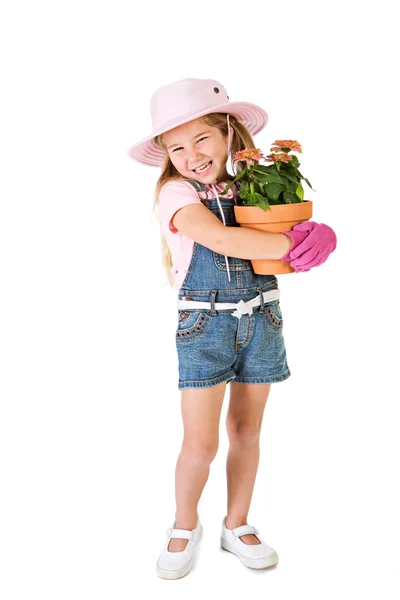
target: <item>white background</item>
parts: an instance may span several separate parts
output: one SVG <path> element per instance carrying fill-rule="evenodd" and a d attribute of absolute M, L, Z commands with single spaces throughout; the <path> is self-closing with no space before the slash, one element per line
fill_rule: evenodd
<path fill-rule="evenodd" d="M 163 2 L 4 2 L 1 11 L 1 216 L 0 220 L 1 466 L 1 599 L 205 598 L 224 594 L 233 598 L 262 595 L 271 599 L 398 598 L 400 579 L 398 461 L 399 454 L 398 323 L 396 288 L 398 276 L 398 105 L 398 35 L 393 2 Z M 155 564 L 175 515 L 174 472 L 182 437 L 175 337 L 177 292 L 168 287 L 161 263 L 159 226 L 151 210 L 158 170 L 135 163 L 127 155 L 128 146 L 151 133 L 149 98 L 158 87 L 185 77 L 212 78 L 224 83 L 231 100 L 259 103 L 269 114 L 269 125 L 255 140 L 266 151 L 275 139 L 292 138 L 302 143 L 301 170 L 316 189 L 305 194 L 314 204 L 314 220 L 331 224 L 338 236 L 338 249 L 323 266 L 308 273 L 279 277 L 285 339 L 292 378 L 272 387 L 264 416 L 260 464 L 249 520 L 281 557 L 277 568 L 253 572 L 219 547 L 220 528 L 226 505 L 225 462 L 227 447 L 224 401 L 219 451 L 198 508 L 205 532 L 193 572 L 180 581 L 170 582 L 156 577 Z"/>

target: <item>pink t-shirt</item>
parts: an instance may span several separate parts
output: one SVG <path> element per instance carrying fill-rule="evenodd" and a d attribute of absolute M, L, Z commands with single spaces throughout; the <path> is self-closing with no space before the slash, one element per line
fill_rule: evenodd
<path fill-rule="evenodd" d="M 182 180 L 170 180 L 162 186 L 159 194 L 158 215 L 161 222 L 161 229 L 171 252 L 173 265 L 172 272 L 174 279 L 174 289 L 180 289 L 190 263 L 193 251 L 194 241 L 176 229 L 171 222 L 172 217 L 181 208 L 190 204 L 202 204 L 201 199 L 211 199 L 215 197 L 214 192 L 208 184 L 205 192 L 197 192 L 190 182 Z M 236 198 L 239 192 L 234 184 L 226 195 L 222 196 L 222 199 L 231 198 Z M 218 193 L 222 192 L 229 182 L 221 182 L 214 185 Z"/>

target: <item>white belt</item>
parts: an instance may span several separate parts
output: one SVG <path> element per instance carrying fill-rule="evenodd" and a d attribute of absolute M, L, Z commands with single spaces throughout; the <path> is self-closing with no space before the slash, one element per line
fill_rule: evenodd
<path fill-rule="evenodd" d="M 231 314 L 239 319 L 242 315 L 247 314 L 251 315 L 254 307 L 260 306 L 260 295 L 246 302 L 241 301 L 235 304 L 233 303 L 213 303 L 216 311 L 237 309 Z M 177 305 L 178 309 L 204 309 L 208 310 L 212 308 L 210 302 L 183 300 L 178 300 Z M 266 303 L 278 300 L 280 296 L 280 292 L 277 288 L 263 293 L 263 298 Z"/>

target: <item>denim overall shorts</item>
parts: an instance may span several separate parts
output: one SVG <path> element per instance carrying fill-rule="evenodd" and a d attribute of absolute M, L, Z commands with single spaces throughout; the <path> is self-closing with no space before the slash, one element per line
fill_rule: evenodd
<path fill-rule="evenodd" d="M 254 273 L 250 260 L 228 257 L 230 274 L 229 282 L 225 257 L 194 241 L 192 257 L 184 280 L 178 292 L 178 300 L 209 302 L 209 308 L 195 309 L 178 309 L 178 323 L 176 331 L 176 343 L 179 367 L 179 380 L 178 389 L 210 387 L 221 383 L 233 381 L 245 384 L 265 384 L 283 381 L 290 376 L 282 331 L 283 322 L 279 298 L 268 302 L 263 301 L 263 293 L 272 290 L 278 290 L 277 278 L 273 275 L 259 275 Z M 260 305 L 238 318 L 232 315 L 233 310 L 215 310 L 215 304 L 245 302 L 260 297 Z M 223 212 L 226 226 L 239 226 L 235 219 L 233 199 L 220 198 L 219 202 Z M 210 210 L 223 222 L 217 199 L 201 201 Z M 198 193 L 208 189 L 199 182 L 190 181 Z"/>

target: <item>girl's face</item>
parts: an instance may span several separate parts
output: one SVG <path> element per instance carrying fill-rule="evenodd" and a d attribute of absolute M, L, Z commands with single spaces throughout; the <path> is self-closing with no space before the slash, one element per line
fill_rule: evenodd
<path fill-rule="evenodd" d="M 204 183 L 213 183 L 226 180 L 229 176 L 226 170 L 226 164 L 228 156 L 227 145 L 227 139 L 218 128 L 207 125 L 201 117 L 175 128 L 163 134 L 163 141 L 167 147 L 167 151 L 171 161 L 179 173 L 183 176 Z"/>

